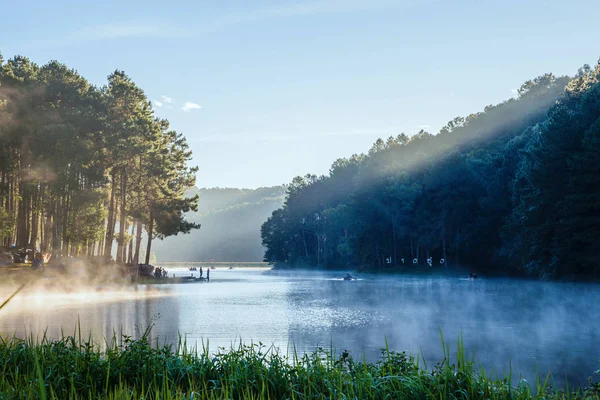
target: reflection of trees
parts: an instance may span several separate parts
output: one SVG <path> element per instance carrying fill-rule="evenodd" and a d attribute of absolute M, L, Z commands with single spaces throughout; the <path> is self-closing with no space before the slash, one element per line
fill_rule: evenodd
<path fill-rule="evenodd" d="M 511 361 L 514 372 L 525 375 L 532 383 L 536 367 L 540 373 L 554 370 L 556 382 L 561 385 L 567 372 L 570 383 L 585 383 L 584 379 L 598 367 L 594 364 L 600 355 L 597 346 L 599 335 L 593 328 L 591 321 L 600 320 L 600 310 L 586 304 L 598 304 L 600 293 L 594 286 L 574 285 L 558 285 L 535 282 L 511 281 L 472 281 L 432 279 L 375 278 L 371 281 L 348 282 L 325 280 L 312 280 L 289 291 L 288 300 L 291 317 L 290 342 L 294 342 L 299 350 L 312 350 L 317 344 L 327 349 L 332 344 L 337 350 L 348 349 L 356 357 L 366 356 L 368 360 L 374 360 L 387 339 L 390 350 L 405 351 L 423 355 L 430 366 L 443 358 L 440 336 L 440 328 L 451 351 L 455 355 L 456 340 L 462 334 L 468 355 L 475 352 L 476 359 L 487 369 L 500 375 L 509 371 Z M 322 326 L 315 326 L 314 321 L 324 320 Z"/>

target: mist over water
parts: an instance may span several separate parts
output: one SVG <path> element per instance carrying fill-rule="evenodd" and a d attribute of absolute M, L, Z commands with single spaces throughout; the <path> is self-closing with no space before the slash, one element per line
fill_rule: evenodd
<path fill-rule="evenodd" d="M 600 320 L 600 288 L 594 285 L 494 279 L 469 280 L 439 277 L 360 275 L 356 282 L 337 279 L 344 273 L 282 272 L 262 270 L 216 270 L 211 271 L 211 283 L 172 285 L 100 287 L 57 291 L 39 287 L 24 290 L 0 314 L 0 334 L 22 337 L 31 334 L 40 337 L 45 333 L 51 338 L 73 333 L 79 323 L 84 336 L 92 334 L 95 341 L 100 342 L 116 333 L 139 337 L 148 325 L 154 324 L 150 337 L 160 343 L 176 343 L 179 334 L 185 336 L 190 347 L 208 341 L 210 348 L 227 347 L 240 340 L 275 344 L 285 352 L 294 346 L 300 353 L 320 347 L 350 350 L 353 356 L 374 361 L 387 340 L 390 350 L 408 351 L 415 355 L 421 353 L 431 367 L 443 358 L 440 329 L 453 354 L 458 337 L 462 334 L 467 349 L 487 371 L 503 376 L 511 367 L 515 376 L 522 375 L 533 384 L 536 371 L 543 375 L 552 370 L 557 385 L 585 384 L 587 377 L 600 367 L 600 356 L 598 324 Z M 172 269 L 170 273 L 190 275 L 186 269 Z M 6 297 L 9 288 L 3 288 L 1 294 Z"/>

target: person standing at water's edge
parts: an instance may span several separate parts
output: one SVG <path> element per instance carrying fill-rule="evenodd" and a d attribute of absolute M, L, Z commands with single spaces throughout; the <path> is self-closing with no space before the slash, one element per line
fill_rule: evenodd
<path fill-rule="evenodd" d="M 208 282 L 210 279 L 210 269 L 207 269 L 207 276 L 206 278 Z"/>

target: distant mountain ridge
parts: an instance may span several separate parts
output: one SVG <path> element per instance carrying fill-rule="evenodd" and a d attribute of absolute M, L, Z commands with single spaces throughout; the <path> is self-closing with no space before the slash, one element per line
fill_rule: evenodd
<path fill-rule="evenodd" d="M 199 195 L 198 212 L 188 213 L 187 220 L 202 224 L 202 228 L 187 235 L 180 235 L 152 243 L 158 261 L 263 261 L 264 249 L 261 243 L 260 230 L 261 225 L 269 218 L 274 210 L 282 206 L 285 197 L 286 187 L 281 186 L 252 189 L 226 188 L 200 188 L 194 187 L 188 190 L 187 196 Z"/>

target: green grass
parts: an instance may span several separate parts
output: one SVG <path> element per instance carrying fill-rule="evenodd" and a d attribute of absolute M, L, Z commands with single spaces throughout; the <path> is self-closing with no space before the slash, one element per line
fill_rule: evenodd
<path fill-rule="evenodd" d="M 275 348 L 260 344 L 238 346 L 211 353 L 206 345 L 196 351 L 190 351 L 185 340 L 180 340 L 177 347 L 150 345 L 147 331 L 139 341 L 124 336 L 119 342 L 115 336 L 102 348 L 88 339 L 83 339 L 76 334 L 52 342 L 44 337 L 40 341 L 13 339 L 0 341 L 0 399 L 289 399 L 599 399 L 600 386 L 596 384 L 573 392 L 554 391 L 545 379 L 539 381 L 533 390 L 523 381 L 512 383 L 509 378 L 493 379 L 476 367 L 474 361 L 466 357 L 463 344 L 459 341 L 457 358 L 450 361 L 448 348 L 444 346 L 442 361 L 429 370 L 418 360 L 405 353 L 397 353 L 384 348 L 378 361 L 371 363 L 354 359 L 347 352 L 336 358 L 330 351 L 320 350 L 304 355 L 283 355 Z"/>

